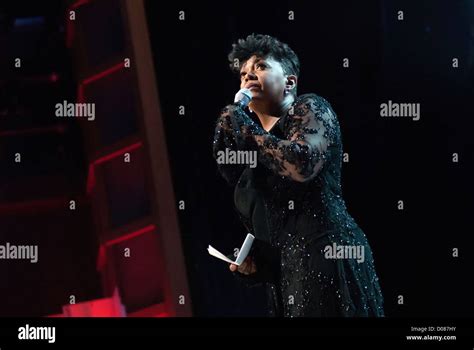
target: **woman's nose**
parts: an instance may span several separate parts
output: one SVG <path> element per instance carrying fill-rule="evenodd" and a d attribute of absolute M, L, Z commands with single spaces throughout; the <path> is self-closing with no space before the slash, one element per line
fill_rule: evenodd
<path fill-rule="evenodd" d="M 246 81 L 251 80 L 257 79 L 256 78 L 256 76 L 254 72 L 252 71 L 248 71 L 245 77 L 245 79 Z"/>

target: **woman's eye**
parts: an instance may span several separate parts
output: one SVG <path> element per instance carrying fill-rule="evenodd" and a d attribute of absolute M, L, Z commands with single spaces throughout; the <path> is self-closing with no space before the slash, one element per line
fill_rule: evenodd
<path fill-rule="evenodd" d="M 256 65 L 256 68 L 260 68 L 264 69 L 265 67 L 265 65 L 260 63 Z"/>

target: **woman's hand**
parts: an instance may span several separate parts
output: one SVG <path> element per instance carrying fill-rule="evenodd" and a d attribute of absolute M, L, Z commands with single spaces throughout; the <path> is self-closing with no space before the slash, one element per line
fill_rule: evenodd
<path fill-rule="evenodd" d="M 245 275 L 249 275 L 255 273 L 257 270 L 256 266 L 254 262 L 250 256 L 248 256 L 240 266 L 238 266 L 234 264 L 230 264 L 229 269 L 230 267 L 230 271 L 235 272 L 236 270 L 241 273 Z"/>

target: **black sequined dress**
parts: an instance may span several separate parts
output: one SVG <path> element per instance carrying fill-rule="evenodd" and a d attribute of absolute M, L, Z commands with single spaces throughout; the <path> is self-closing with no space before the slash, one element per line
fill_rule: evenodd
<path fill-rule="evenodd" d="M 251 253 L 257 267 L 257 273 L 248 276 L 236 273 L 237 277 L 249 285 L 265 284 L 268 293 L 269 315 L 290 317 L 309 316 L 320 317 L 383 316 L 383 299 L 370 247 L 364 233 L 347 211 L 341 190 L 342 143 L 340 129 L 336 114 L 325 99 L 315 94 L 299 95 L 288 110 L 268 132 L 263 129 L 257 117 L 237 104 L 231 104 L 223 109 L 216 125 L 213 147 L 213 155 L 217 160 L 224 150 L 256 152 L 258 161 L 256 168 L 246 164 L 234 164 L 218 161 L 218 170 L 231 186 L 235 186 L 234 195 L 235 208 L 246 228 L 257 237 Z M 364 254 L 355 255 L 355 248 Z M 325 254 L 332 251 L 332 255 Z"/>

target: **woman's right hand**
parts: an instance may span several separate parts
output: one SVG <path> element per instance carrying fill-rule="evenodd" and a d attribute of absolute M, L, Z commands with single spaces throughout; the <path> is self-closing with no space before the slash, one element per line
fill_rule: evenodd
<path fill-rule="evenodd" d="M 249 275 L 255 273 L 256 273 L 257 269 L 255 264 L 253 260 L 249 255 L 240 266 L 238 266 L 234 264 L 230 264 L 229 269 L 230 267 L 230 271 L 234 272 L 237 271 L 245 275 Z"/>

